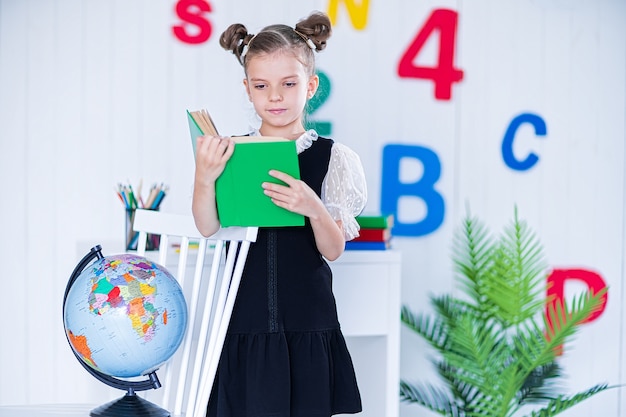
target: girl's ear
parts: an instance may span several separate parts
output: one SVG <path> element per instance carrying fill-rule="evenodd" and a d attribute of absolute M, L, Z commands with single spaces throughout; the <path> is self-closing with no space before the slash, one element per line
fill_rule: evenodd
<path fill-rule="evenodd" d="M 311 76 L 309 79 L 307 87 L 307 99 L 311 99 L 315 94 L 319 86 L 319 76 L 315 74 L 315 75 Z"/>

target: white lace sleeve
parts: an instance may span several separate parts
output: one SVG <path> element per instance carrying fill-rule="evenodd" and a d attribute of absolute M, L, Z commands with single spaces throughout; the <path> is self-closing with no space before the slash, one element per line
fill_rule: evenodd
<path fill-rule="evenodd" d="M 367 199 L 367 187 L 363 168 L 359 156 L 347 146 L 335 142 L 332 148 L 328 171 L 322 185 L 321 198 L 334 220 L 341 220 L 346 240 L 350 240 L 358 236 L 359 226 L 355 218 L 364 209 Z"/>

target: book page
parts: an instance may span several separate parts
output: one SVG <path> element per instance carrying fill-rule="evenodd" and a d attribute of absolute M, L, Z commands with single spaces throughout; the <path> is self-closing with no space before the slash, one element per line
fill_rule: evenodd
<path fill-rule="evenodd" d="M 207 110 L 203 109 L 202 110 L 189 112 L 192 117 L 204 135 L 209 135 L 218 136 L 217 130 Z"/>

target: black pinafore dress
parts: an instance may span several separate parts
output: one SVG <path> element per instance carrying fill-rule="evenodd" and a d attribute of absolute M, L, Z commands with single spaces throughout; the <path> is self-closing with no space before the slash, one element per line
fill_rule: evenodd
<path fill-rule="evenodd" d="M 303 227 L 260 228 L 257 240 L 250 248 L 208 406 L 207 417 L 328 417 L 334 414 L 359 413 L 362 407 L 352 361 L 338 322 L 330 268 L 317 249 L 310 224 L 307 218 Z M 299 154 L 301 177 L 319 196 L 323 180 L 327 172 L 333 141 L 320 137 L 307 149 Z"/>

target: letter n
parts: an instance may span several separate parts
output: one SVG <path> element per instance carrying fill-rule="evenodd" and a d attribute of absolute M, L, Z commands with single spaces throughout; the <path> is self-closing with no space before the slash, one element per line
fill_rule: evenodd
<path fill-rule="evenodd" d="M 340 2 L 345 3 L 352 25 L 357 30 L 364 30 L 367 25 L 367 20 L 369 9 L 369 0 L 360 0 L 360 4 L 356 4 L 356 1 L 352 0 L 330 0 L 328 4 L 328 11 L 327 13 L 333 26 L 336 24 L 339 4 Z"/>

